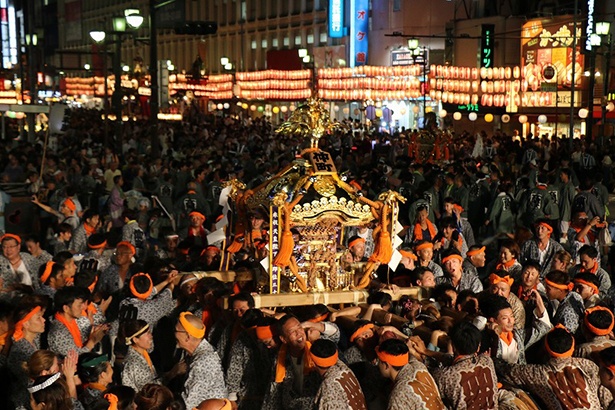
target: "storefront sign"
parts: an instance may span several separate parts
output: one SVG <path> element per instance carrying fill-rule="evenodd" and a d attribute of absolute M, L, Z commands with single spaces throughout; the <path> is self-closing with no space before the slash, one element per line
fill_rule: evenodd
<path fill-rule="evenodd" d="M 482 27 L 481 43 L 480 60 L 480 67 L 484 67 L 489 68 L 494 66 L 494 35 L 495 25 L 491 24 L 483 24 Z"/>
<path fill-rule="evenodd" d="M 343 20 L 344 16 L 344 0 L 330 0 L 329 5 L 329 27 L 328 33 L 329 37 L 334 38 L 340 38 L 344 36 L 344 24 Z"/>
<path fill-rule="evenodd" d="M 353 67 L 367 64 L 368 58 L 368 43 L 369 21 L 369 0 L 351 0 L 350 12 L 351 18 L 350 37 L 350 62 L 349 66 Z"/>
<path fill-rule="evenodd" d="M 594 0 L 587 0 L 588 7 L 586 27 L 585 30 L 586 35 L 585 38 L 585 43 L 584 47 L 587 52 L 590 52 L 592 49 L 591 41 L 591 37 L 594 31 Z"/>
<path fill-rule="evenodd" d="M 408 50 L 396 50 L 391 52 L 391 66 L 405 66 L 412 65 L 416 62 L 412 51 Z"/>

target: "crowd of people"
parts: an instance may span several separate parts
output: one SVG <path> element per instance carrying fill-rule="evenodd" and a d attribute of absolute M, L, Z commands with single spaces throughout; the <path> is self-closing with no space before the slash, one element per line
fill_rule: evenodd
<path fill-rule="evenodd" d="M 324 305 L 292 306 L 274 309 L 256 306 L 255 294 L 267 291 L 267 273 L 261 266 L 269 236 L 268 215 L 261 211 L 251 212 L 242 239 L 219 233 L 225 218 L 220 197 L 225 182 L 238 178 L 249 188 L 257 187 L 291 162 L 309 142 L 277 135 L 267 118 L 207 116 L 193 110 L 185 122 L 160 124 L 156 131 L 141 123 L 125 123 L 124 140 L 104 147 L 103 126 L 97 111 L 74 111 L 67 133 L 48 142 L 3 142 L 0 158 L 3 182 L 22 183 L 38 216 L 32 232 L 5 232 L 0 239 L 0 383 L 6 387 L 0 407 L 37 410 L 104 409 L 138 410 L 225 409 L 615 409 L 615 351 L 614 320 L 615 292 L 612 288 L 608 202 L 613 183 L 611 145 L 598 148 L 592 141 L 518 137 L 500 131 L 473 135 L 438 131 L 432 155 L 425 156 L 425 135 L 411 129 L 385 135 L 348 119 L 345 129 L 321 138 L 320 148 L 332 154 L 338 172 L 362 195 L 372 199 L 388 188 L 399 192 L 408 200 L 399 207 L 401 261 L 394 268 L 380 264 L 370 281 L 368 302 L 356 306 Z M 375 248 L 374 225 L 347 228 L 339 265 L 352 270 L 369 260 Z M 199 273 L 224 269 L 255 273 L 229 284 Z M 153 158 L 151 132 L 157 132 L 162 156 Z M 418 296 L 399 296 L 400 288 L 421 287 Z M 0 191 L 1 211 L 12 199 Z"/>

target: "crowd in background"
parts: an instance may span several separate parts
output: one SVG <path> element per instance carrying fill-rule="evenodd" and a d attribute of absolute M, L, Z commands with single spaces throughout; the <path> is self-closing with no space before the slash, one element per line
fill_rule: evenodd
<path fill-rule="evenodd" d="M 0 260 L 0 373 L 9 394 L 1 395 L 2 408 L 63 409 L 288 409 L 407 409 L 521 408 L 574 409 L 615 408 L 614 292 L 611 277 L 609 198 L 613 185 L 611 141 L 564 140 L 542 136 L 522 138 L 499 131 L 455 134 L 449 131 L 380 133 L 356 121 L 346 120 L 344 129 L 322 138 L 319 147 L 332 155 L 338 172 L 360 193 L 371 199 L 389 188 L 408 198 L 400 208 L 401 261 L 396 267 L 379 266 L 370 282 L 370 300 L 359 306 L 316 305 L 270 309 L 256 307 L 254 292 L 267 290 L 267 274 L 260 265 L 269 234 L 267 214 L 252 212 L 241 249 L 228 250 L 233 238 L 209 240 L 223 216 L 219 198 L 226 181 L 237 179 L 254 189 L 289 164 L 310 142 L 276 134 L 270 120 L 191 113 L 185 122 L 161 123 L 155 131 L 145 123 L 125 123 L 122 140 L 104 144 L 104 126 L 97 111 L 73 111 L 66 134 L 34 142 L 4 141 L 0 155 L 4 191 L 0 191 L 0 220 L 2 253 Z M 342 267 L 367 262 L 376 245 L 371 224 L 346 231 Z M 4 215 L 13 188 L 21 186 L 37 216 L 31 232 L 10 232 L 14 215 Z M 228 283 L 189 272 L 218 271 L 226 260 L 232 269 L 252 272 L 255 279 Z M 400 287 L 421 286 L 421 297 L 397 296 Z M 159 150 L 152 150 L 152 140 L 160 142 Z"/>

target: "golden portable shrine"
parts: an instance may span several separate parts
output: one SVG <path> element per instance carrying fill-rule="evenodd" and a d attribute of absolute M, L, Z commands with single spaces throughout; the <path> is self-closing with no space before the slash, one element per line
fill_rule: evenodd
<path fill-rule="evenodd" d="M 269 219 L 268 241 L 263 265 L 269 274 L 269 293 L 298 292 L 337 291 L 366 288 L 370 282 L 372 274 L 380 264 L 388 264 L 394 252 L 399 202 L 406 200 L 395 191 L 385 191 L 374 201 L 365 198 L 357 188 L 349 183 L 337 173 L 334 162 L 330 154 L 318 148 L 319 139 L 327 133 L 333 132 L 342 125 L 331 121 L 327 111 L 318 99 L 310 98 L 305 105 L 297 108 L 286 122 L 275 131 L 279 134 L 301 136 L 310 139 L 310 145 L 286 167 L 273 177 L 251 190 L 237 180 L 229 182 L 229 227 L 233 238 L 226 251 L 236 252 L 255 239 L 249 238 L 250 216 L 257 212 Z M 361 269 L 345 265 L 341 259 L 343 254 L 342 246 L 345 227 L 362 225 L 375 222 L 374 236 L 375 246 L 374 252 Z"/>

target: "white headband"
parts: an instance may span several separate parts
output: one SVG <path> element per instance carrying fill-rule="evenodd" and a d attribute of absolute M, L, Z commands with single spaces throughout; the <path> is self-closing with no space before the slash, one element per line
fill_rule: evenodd
<path fill-rule="evenodd" d="M 50 386 L 54 383 L 60 378 L 61 374 L 59 371 L 58 373 L 56 373 L 40 384 L 29 387 L 27 389 L 29 393 L 34 393 L 41 390 L 45 389 Z"/>
<path fill-rule="evenodd" d="M 126 337 L 125 342 L 126 345 L 130 346 L 132 343 L 132 339 L 144 333 L 150 328 L 149 324 L 146 324 L 145 326 L 132 335 L 128 337 Z"/>

